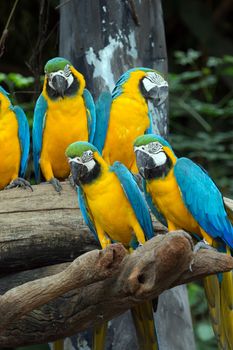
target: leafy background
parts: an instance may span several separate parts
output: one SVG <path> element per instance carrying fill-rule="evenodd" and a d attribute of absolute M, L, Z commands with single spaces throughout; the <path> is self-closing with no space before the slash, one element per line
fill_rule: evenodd
<path fill-rule="evenodd" d="M 169 63 L 169 74 L 168 78 L 170 87 L 169 110 L 169 116 L 170 140 L 178 156 L 186 156 L 199 163 L 207 170 L 221 190 L 224 195 L 233 197 L 233 83 L 233 56 L 232 34 L 233 2 L 226 0 L 219 1 L 215 0 L 163 0 L 163 6 Z M 11 92 L 14 102 L 19 104 L 25 109 L 31 127 L 34 102 L 41 88 L 42 80 L 41 75 L 44 62 L 49 58 L 58 54 L 58 36 L 59 12 L 56 8 L 58 0 L 47 1 L 48 22 L 44 31 L 44 38 L 38 38 L 37 30 L 41 26 L 38 15 L 40 0 L 29 1 L 21 0 L 16 9 L 5 45 L 5 50 L 0 62 L 0 83 Z M 201 282 L 188 285 L 189 297 L 192 313 L 197 350 L 215 350 L 217 346 L 209 320 L 208 310 Z M 1 1 L 0 32 L 1 34 L 15 0 Z M 43 346 L 20 348 L 20 350 L 41 350 Z M 31 163 L 26 177 L 33 178 Z"/>

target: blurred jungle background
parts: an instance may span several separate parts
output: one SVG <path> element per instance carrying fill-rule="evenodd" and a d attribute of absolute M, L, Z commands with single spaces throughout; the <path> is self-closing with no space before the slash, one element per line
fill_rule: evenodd
<path fill-rule="evenodd" d="M 162 0 L 168 56 L 170 93 L 169 106 L 169 138 L 178 156 L 186 156 L 199 163 L 208 171 L 224 195 L 233 198 L 233 44 L 233 0 L 218 0 Z M 19 0 L 14 11 L 15 0 L 1 0 L 0 27 L 0 84 L 12 94 L 14 102 L 21 105 L 25 111 L 32 127 L 33 108 L 34 103 L 41 89 L 43 81 L 43 67 L 45 62 L 58 54 L 59 36 L 59 0 L 41 1 L 37 0 L 31 1 Z M 191 283 L 188 287 L 197 347 L 198 350 L 218 349 L 217 347 L 209 320 L 207 307 L 201 283 Z M 5 38 L 3 32 L 12 10 L 12 16 L 8 29 L 8 34 Z M 40 13 L 40 3 L 46 1 L 46 11 Z M 32 178 L 32 165 L 30 165 L 27 177 Z M 29 349 L 42 349 L 43 346 L 26 348 Z"/>

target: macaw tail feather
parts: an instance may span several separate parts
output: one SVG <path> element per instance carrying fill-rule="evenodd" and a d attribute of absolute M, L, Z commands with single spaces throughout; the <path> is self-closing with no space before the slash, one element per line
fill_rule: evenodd
<path fill-rule="evenodd" d="M 131 312 L 133 317 L 134 323 L 136 330 L 139 346 L 139 349 L 148 350 L 158 350 L 158 345 L 155 327 L 154 324 L 153 310 L 153 306 L 151 301 L 147 301 L 140 304 L 131 309 Z"/>
<path fill-rule="evenodd" d="M 231 350 L 233 345 L 233 275 L 231 270 L 222 274 L 220 279 L 215 275 L 206 277 L 204 281 L 205 292 L 207 297 L 209 308 L 212 324 L 213 329 L 216 337 L 219 344 L 220 349 Z M 227 248 L 227 254 L 231 254 L 230 250 L 231 249 Z"/>
<path fill-rule="evenodd" d="M 53 350 L 64 350 L 64 341 L 65 340 L 61 339 L 56 341 L 53 343 Z"/>
<path fill-rule="evenodd" d="M 105 346 L 106 333 L 107 333 L 108 322 L 105 322 L 100 325 L 101 326 L 96 326 L 94 329 L 93 335 L 92 350 L 104 350 Z"/>

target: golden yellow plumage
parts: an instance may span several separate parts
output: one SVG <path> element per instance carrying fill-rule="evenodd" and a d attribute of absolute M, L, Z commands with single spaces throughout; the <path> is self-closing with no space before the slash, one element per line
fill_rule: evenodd
<path fill-rule="evenodd" d="M 45 80 L 43 91 L 42 93 L 48 104 L 46 116 L 46 120 L 43 133 L 43 140 L 40 161 L 41 170 L 44 176 L 47 181 L 54 177 L 61 179 L 65 179 L 69 174 L 69 167 L 65 155 L 65 150 L 70 143 L 81 140 L 88 141 L 88 128 L 87 113 L 84 101 L 82 95 L 85 86 L 85 82 L 83 76 L 73 68 L 71 66 L 71 70 L 73 74 L 80 82 L 79 90 L 76 96 L 62 98 L 54 101 L 49 98 L 46 92 L 47 77 Z"/>
<path fill-rule="evenodd" d="M 10 182 L 18 177 L 20 164 L 21 151 L 20 148 L 20 142 L 18 136 L 18 123 L 14 112 L 9 109 L 10 105 L 10 101 L 0 92 L 0 150 L 1 148 L 0 157 L 0 162 L 1 166 L 0 169 L 0 189 L 2 189 L 10 183 Z"/>
<path fill-rule="evenodd" d="M 150 122 L 148 114 L 148 107 L 145 99 L 142 95 L 139 89 L 139 80 L 145 76 L 145 71 L 138 71 L 131 74 L 131 78 L 124 84 L 124 89 L 122 95 L 113 100 L 110 112 L 110 116 L 107 134 L 103 151 L 103 157 L 107 162 L 108 164 L 112 164 L 116 161 L 122 162 L 126 167 L 134 172 L 136 172 L 135 156 L 133 150 L 133 143 L 136 137 L 144 133 L 147 128 L 149 128 Z"/>
<path fill-rule="evenodd" d="M 110 240 L 105 235 L 106 231 L 112 240 L 119 241 L 128 246 L 132 237 L 132 233 L 135 232 L 137 238 L 140 243 L 144 243 L 145 241 L 144 233 L 137 220 L 134 212 L 115 173 L 110 171 L 109 172 L 109 167 L 105 161 L 101 158 L 96 151 L 94 154 L 95 159 L 101 164 L 101 174 L 98 178 L 98 180 L 83 186 L 87 201 L 88 206 L 92 215 L 97 231 L 98 237 L 103 248 L 108 244 L 110 244 Z"/>

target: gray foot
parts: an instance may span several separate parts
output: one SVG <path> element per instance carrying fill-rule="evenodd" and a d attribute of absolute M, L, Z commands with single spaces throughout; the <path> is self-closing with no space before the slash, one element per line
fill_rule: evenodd
<path fill-rule="evenodd" d="M 3 189 L 9 190 L 7 189 L 11 189 L 16 187 L 20 187 L 25 188 L 23 189 L 30 188 L 32 192 L 33 190 L 33 189 L 30 183 L 26 180 L 22 178 L 19 177 L 15 179 L 16 180 L 11 181 L 11 183 Z"/>
<path fill-rule="evenodd" d="M 49 180 L 49 183 L 52 184 L 52 185 L 56 191 L 60 194 L 62 190 L 62 187 L 59 180 L 56 178 L 52 178 L 53 179 Z"/>
<path fill-rule="evenodd" d="M 200 241 L 194 246 L 193 252 L 194 254 L 198 252 L 201 249 L 207 249 L 216 251 L 216 249 L 209 244 L 209 243 L 204 240 Z M 191 260 L 193 261 L 191 261 L 189 266 L 189 270 L 192 272 L 192 266 L 194 262 L 194 259 Z"/>

